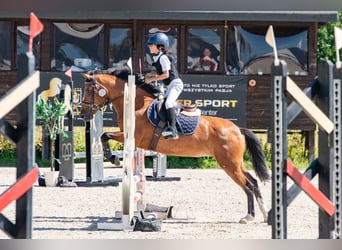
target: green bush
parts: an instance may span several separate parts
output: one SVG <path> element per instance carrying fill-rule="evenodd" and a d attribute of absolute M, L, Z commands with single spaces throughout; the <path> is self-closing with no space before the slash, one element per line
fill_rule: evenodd
<path fill-rule="evenodd" d="M 288 157 L 298 169 L 306 169 L 309 165 L 308 153 L 305 147 L 305 137 L 300 131 L 288 132 Z M 213 157 L 200 157 L 198 158 L 167 156 L 167 167 L 172 168 L 208 169 L 212 169 L 219 168 L 219 165 Z M 5 166 L 15 166 L 15 147 L 0 134 L 0 165 Z M 48 166 L 50 162 L 46 159 L 42 159 L 42 135 L 41 128 L 37 125 L 36 132 L 35 146 L 36 152 L 36 160 L 40 166 Z M 74 127 L 74 147 L 76 152 L 86 152 L 85 143 L 85 129 L 82 127 Z M 271 169 L 271 144 L 267 142 L 267 136 L 265 132 L 257 133 L 257 135 L 262 145 L 268 169 Z M 251 157 L 246 151 L 243 157 L 245 165 L 247 169 L 252 169 Z M 123 150 L 123 144 L 113 141 L 109 141 L 112 150 Z M 146 157 L 145 162 L 147 168 L 152 168 L 153 164 L 153 157 Z M 75 163 L 84 163 L 85 159 L 75 159 Z"/>
<path fill-rule="evenodd" d="M 335 46 L 334 27 L 338 27 L 342 28 L 342 11 L 339 11 L 339 21 L 337 22 L 333 22 L 327 25 L 320 26 L 318 30 L 317 52 L 317 57 L 318 61 L 322 61 L 329 60 L 333 62 L 334 64 L 336 61 L 336 50 Z"/>
<path fill-rule="evenodd" d="M 12 165 L 15 164 L 15 158 L 16 150 L 14 146 L 10 143 L 9 142 L 4 136 L 0 135 L 0 164 L 8 165 Z"/>

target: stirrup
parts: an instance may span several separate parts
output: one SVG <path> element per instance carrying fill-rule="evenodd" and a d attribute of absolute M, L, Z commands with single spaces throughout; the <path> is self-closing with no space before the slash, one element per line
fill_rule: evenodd
<path fill-rule="evenodd" d="M 167 126 L 162 133 L 162 134 L 164 138 L 164 139 L 168 140 L 169 139 L 173 139 L 175 140 L 179 138 L 177 130 L 171 126 Z"/>
<path fill-rule="evenodd" d="M 174 132 L 164 131 L 169 133 L 169 134 L 164 136 L 163 134 L 165 140 L 174 139 L 172 140 L 177 140 L 179 138 L 178 133 Z"/>
<path fill-rule="evenodd" d="M 164 137 L 167 136 L 172 135 L 174 132 L 173 128 L 171 126 L 167 126 L 162 133 L 162 134 Z"/>
<path fill-rule="evenodd" d="M 167 131 L 163 131 L 162 134 L 164 137 L 167 136 L 174 134 L 173 133 L 173 131 L 169 130 Z"/>

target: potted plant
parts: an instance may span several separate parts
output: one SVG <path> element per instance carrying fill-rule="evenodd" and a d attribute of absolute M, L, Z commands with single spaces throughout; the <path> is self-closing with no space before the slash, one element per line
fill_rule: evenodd
<path fill-rule="evenodd" d="M 55 160 L 59 160 L 55 158 L 55 143 L 58 133 L 64 136 L 64 132 L 63 128 L 65 111 L 66 111 L 67 107 L 61 100 L 60 102 L 56 96 L 54 98 L 46 100 L 42 98 L 39 99 L 36 104 L 36 118 L 40 120 L 43 128 L 47 133 L 49 137 L 50 141 L 50 171 L 53 184 L 49 184 L 50 180 L 46 180 L 51 177 L 47 177 L 48 171 L 45 175 L 46 185 L 55 186 L 58 176 L 58 172 L 55 171 Z"/>

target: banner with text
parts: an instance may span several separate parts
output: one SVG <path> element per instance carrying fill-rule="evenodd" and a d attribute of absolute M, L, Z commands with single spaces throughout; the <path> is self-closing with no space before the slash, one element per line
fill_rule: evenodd
<path fill-rule="evenodd" d="M 183 104 L 196 104 L 201 110 L 202 115 L 214 116 L 228 119 L 241 127 L 246 127 L 246 106 L 247 84 L 247 77 L 243 76 L 222 76 L 200 75 L 184 75 L 182 77 L 184 84 L 183 92 L 179 98 L 178 101 Z"/>
<path fill-rule="evenodd" d="M 221 117 L 232 121 L 241 127 L 246 126 L 246 91 L 247 77 L 227 76 L 195 75 L 183 75 L 182 78 L 184 82 L 184 89 L 178 101 L 184 104 L 196 104 L 201 110 L 202 115 Z M 37 97 L 47 91 L 50 96 L 56 96 L 62 98 L 66 98 L 63 93 L 66 84 L 70 84 L 70 78 L 63 73 L 59 72 L 41 72 L 41 82 L 40 87 L 37 91 Z M 84 84 L 84 78 L 78 73 L 74 73 L 72 87 L 71 104 L 74 120 L 73 119 L 74 126 L 85 126 L 84 120 L 79 115 L 83 96 Z M 116 113 L 110 104 L 103 109 L 103 127 L 113 127 L 117 126 Z"/>

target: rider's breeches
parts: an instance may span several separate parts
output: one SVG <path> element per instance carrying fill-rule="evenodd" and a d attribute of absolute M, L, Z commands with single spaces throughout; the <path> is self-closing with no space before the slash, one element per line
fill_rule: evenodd
<path fill-rule="evenodd" d="M 174 80 L 170 82 L 170 83 L 167 87 L 165 94 L 165 105 L 166 109 L 168 109 L 174 107 L 177 99 L 181 93 L 183 89 L 183 83 L 181 79 L 174 79 Z"/>

